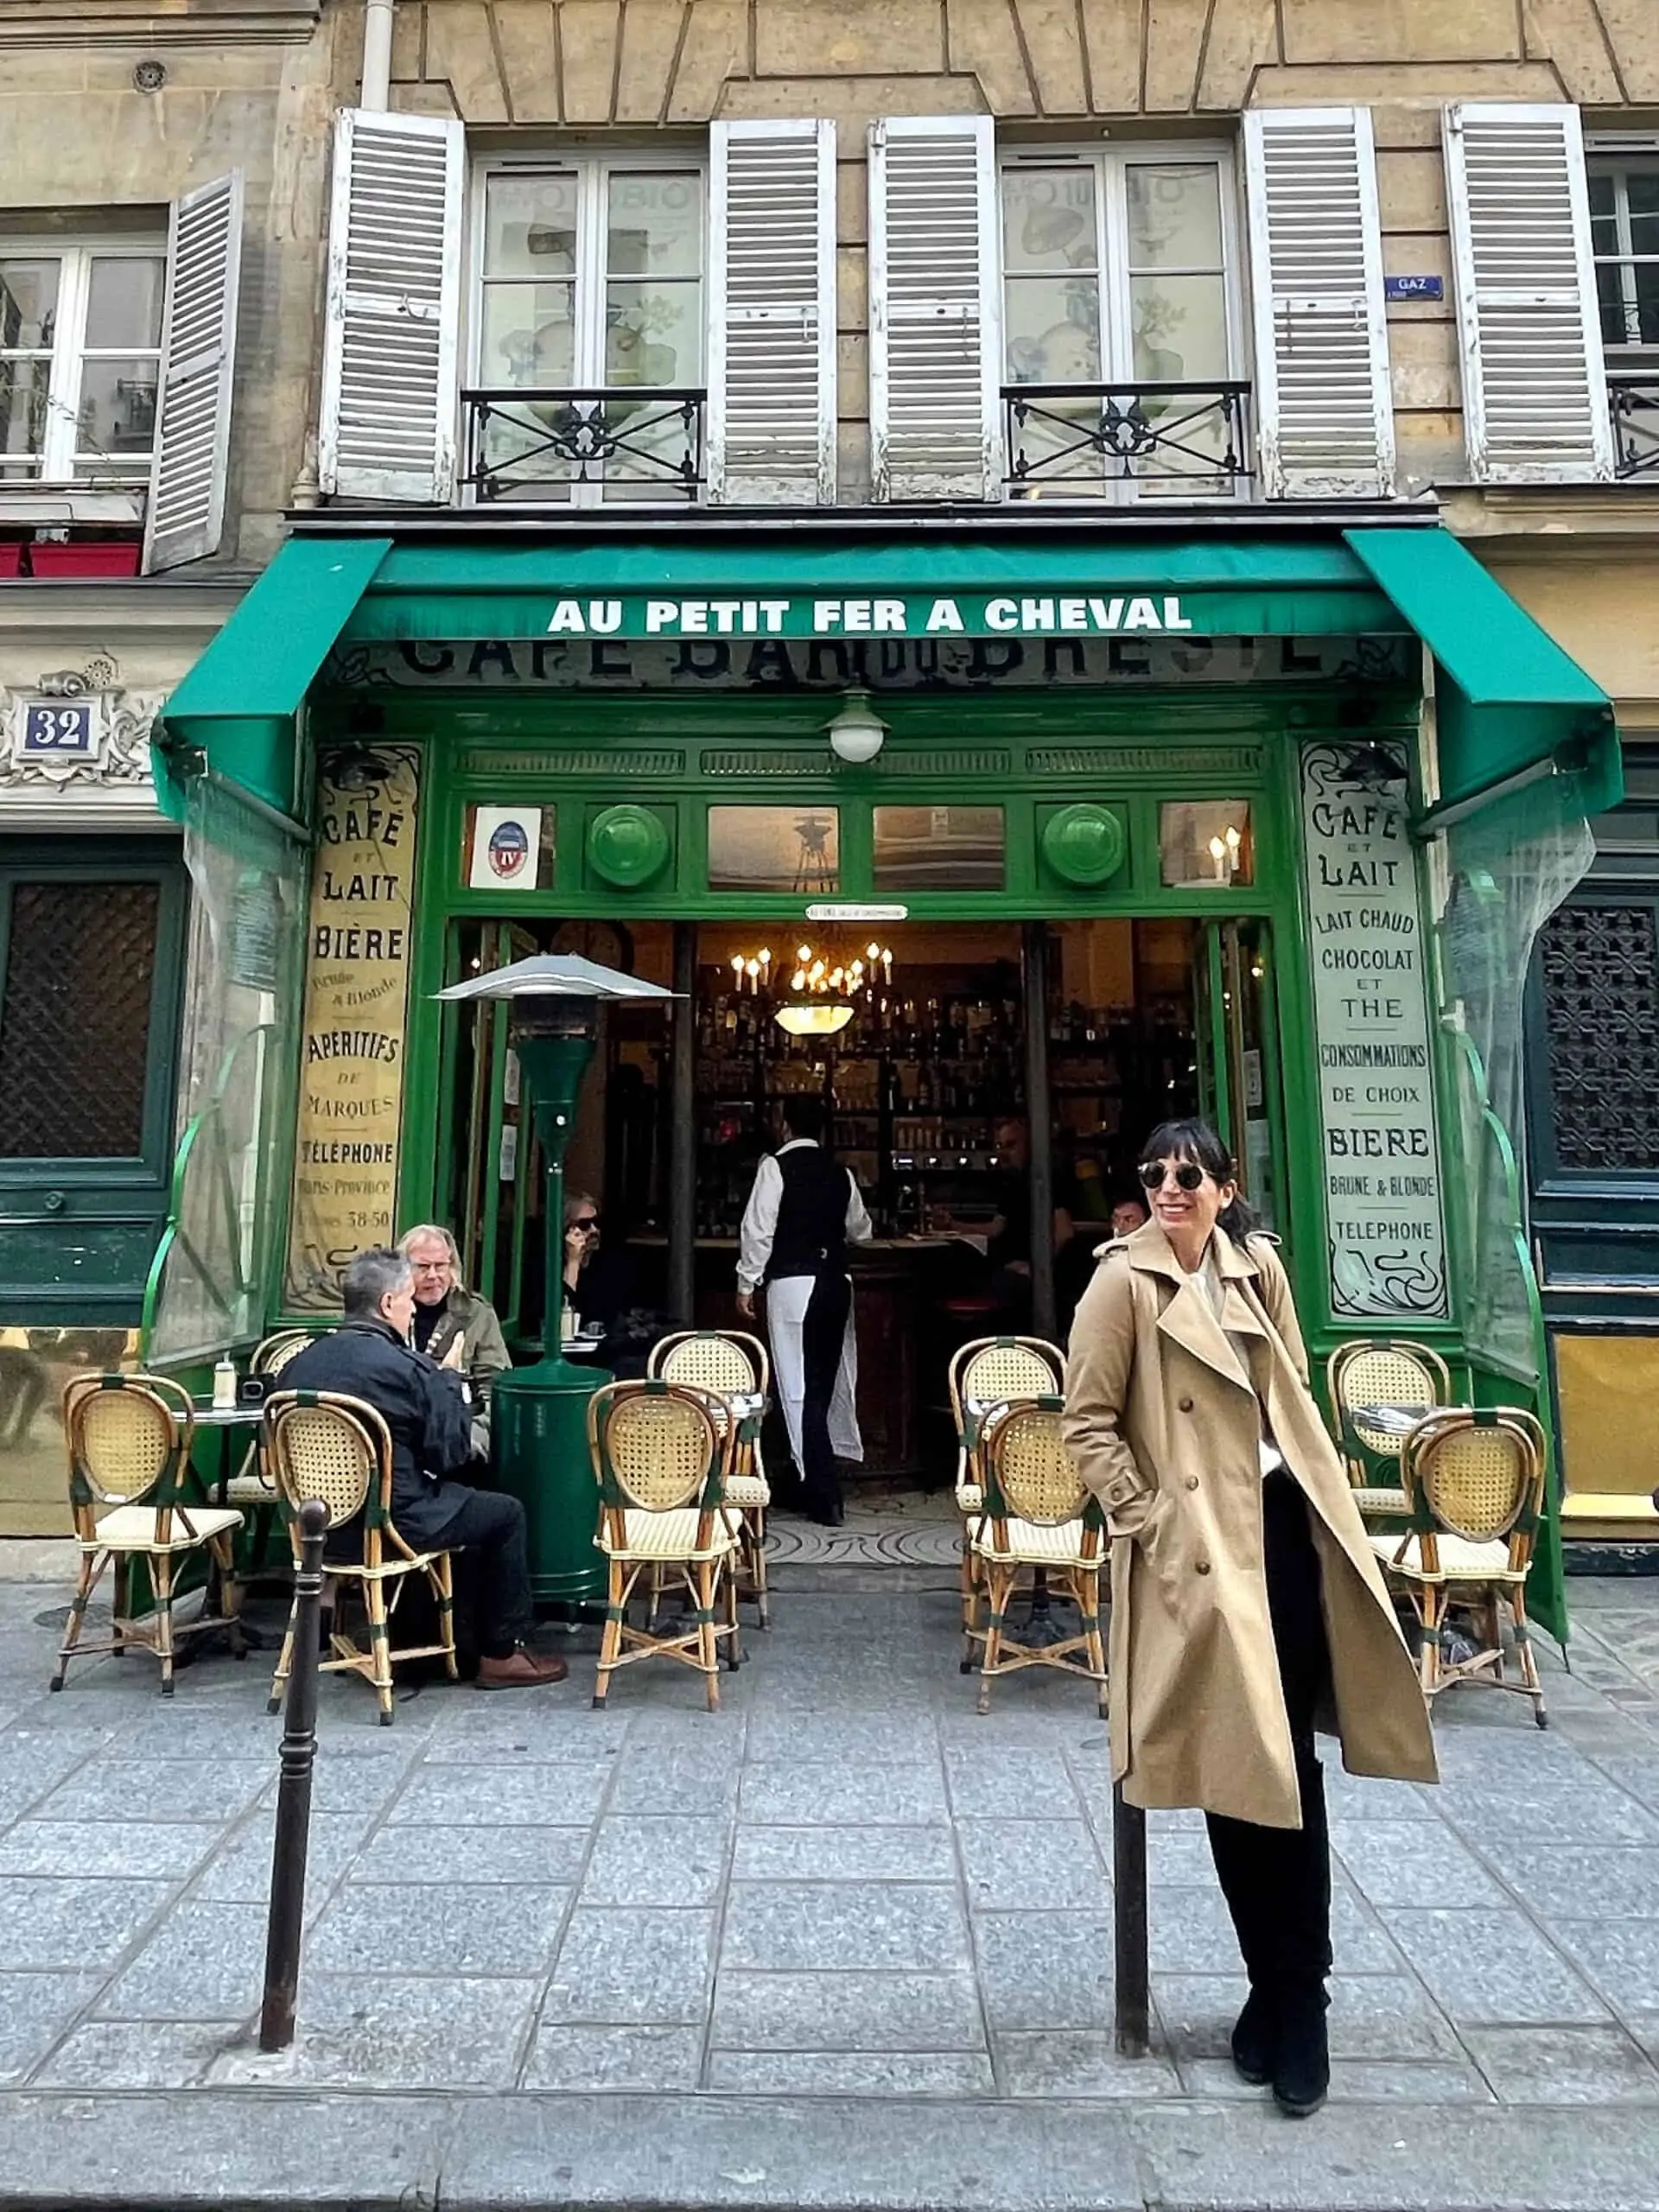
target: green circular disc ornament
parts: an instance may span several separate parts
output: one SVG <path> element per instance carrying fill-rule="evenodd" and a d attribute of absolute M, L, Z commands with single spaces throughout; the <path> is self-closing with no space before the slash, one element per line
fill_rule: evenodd
<path fill-rule="evenodd" d="M 1126 854 L 1126 835 L 1121 817 L 1107 807 L 1079 802 L 1058 810 L 1045 822 L 1040 838 L 1043 856 L 1048 867 L 1065 882 L 1078 887 L 1095 887 L 1106 882 L 1122 868 Z"/>
<path fill-rule="evenodd" d="M 588 835 L 588 857 L 594 872 L 613 887 L 636 890 L 648 884 L 660 874 L 670 855 L 670 836 L 658 815 L 638 804 L 619 804 L 605 809 L 591 823 Z"/>

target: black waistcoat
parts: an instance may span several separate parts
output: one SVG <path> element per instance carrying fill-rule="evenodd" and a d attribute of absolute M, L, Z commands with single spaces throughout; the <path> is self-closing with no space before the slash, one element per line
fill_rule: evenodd
<path fill-rule="evenodd" d="M 848 1171 L 814 1144 L 802 1144 L 777 1155 L 783 1186 L 766 1280 L 843 1271 L 846 1265 L 846 1219 L 850 1196 Z"/>

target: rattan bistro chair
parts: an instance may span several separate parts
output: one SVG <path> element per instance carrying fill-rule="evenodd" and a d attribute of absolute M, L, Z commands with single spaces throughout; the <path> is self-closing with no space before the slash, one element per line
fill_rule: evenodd
<path fill-rule="evenodd" d="M 735 1574 L 741 1540 L 741 1517 L 723 1503 L 726 1480 L 736 1448 L 734 1425 L 721 1419 L 721 1401 L 689 1386 L 657 1378 L 604 1385 L 588 1403 L 588 1439 L 601 1500 L 595 1540 L 607 1561 L 607 1611 L 593 1703 L 603 1705 L 615 1669 L 655 1655 L 676 1659 L 703 1674 L 708 1708 L 718 1709 L 720 1643 L 725 1640 L 729 1665 L 741 1663 Z M 628 1622 L 627 1610 L 642 1575 L 670 1570 L 688 1593 L 694 1612 L 659 1633 L 653 1608 L 643 1629 Z"/>
<path fill-rule="evenodd" d="M 981 1649 L 978 1712 L 988 1712 L 991 1681 L 995 1675 L 1033 1666 L 1054 1667 L 1095 1681 L 1102 1717 L 1107 1712 L 1107 1671 L 1100 1623 L 1099 1576 L 1108 1556 L 1101 1506 L 1084 1483 L 1063 1442 L 1060 1397 L 1048 1394 L 1007 1404 L 988 1421 L 982 1446 L 985 1507 L 971 1540 L 981 1575 L 965 1638 L 963 1671 L 971 1671 L 976 1645 Z M 1079 1634 L 1057 1642 L 1022 1644 L 1007 1631 L 1009 1602 L 1022 1573 L 1047 1575 L 1077 1604 L 1080 1617 Z M 982 1594 L 987 1618 L 980 1624 Z"/>
<path fill-rule="evenodd" d="M 240 1507 L 250 1522 L 250 1541 L 244 1555 L 247 1565 L 236 1579 L 244 1584 L 257 1576 L 280 1513 L 280 1498 L 264 1457 L 265 1432 L 262 1422 L 249 1444 L 238 1471 L 219 1482 L 216 1502 Z M 297 1354 L 318 1339 L 311 1332 L 296 1328 L 282 1330 L 266 1338 L 256 1347 L 249 1364 L 249 1375 L 274 1381 Z"/>
<path fill-rule="evenodd" d="M 175 1575 L 179 1560 L 199 1548 L 211 1553 L 229 1593 L 232 1532 L 242 1524 L 240 1511 L 188 1502 L 183 1487 L 194 1434 L 194 1409 L 188 1394 L 176 1382 L 159 1376 L 105 1374 L 75 1377 L 63 1393 L 70 1503 L 79 1558 L 78 1585 L 51 1688 L 61 1690 L 71 1656 L 147 1649 L 160 1661 L 162 1694 L 173 1694 L 175 1649 L 180 1637 L 225 1624 L 218 1614 L 176 1623 L 174 1613 Z M 85 1646 L 79 1640 L 88 1604 L 105 1571 L 114 1564 L 111 1641 Z M 130 1569 L 135 1558 L 145 1562 L 154 1610 L 142 1623 L 130 1615 Z M 232 1619 L 232 1646 L 241 1656 L 240 1634 Z"/>
<path fill-rule="evenodd" d="M 1016 1337 L 978 1338 L 962 1345 L 950 1359 L 947 1374 L 950 1408 L 959 1448 L 955 1499 L 964 1522 L 962 1541 L 960 1581 L 963 1624 L 965 1631 L 973 1619 L 977 1567 L 973 1541 L 973 1524 L 983 1509 L 984 1491 L 981 1446 L 987 1422 L 1013 1399 L 1039 1398 L 1061 1390 L 1065 1361 L 1058 1348 L 1043 1338 Z"/>
<path fill-rule="evenodd" d="M 1344 1343 L 1331 1354 L 1327 1367 L 1328 1390 L 1338 1421 L 1339 1441 L 1361 1514 L 1401 1517 L 1407 1512 L 1400 1472 L 1404 1436 L 1364 1420 L 1362 1409 L 1385 1405 L 1422 1415 L 1449 1405 L 1452 1394 L 1450 1371 L 1444 1359 L 1431 1349 L 1414 1342 L 1370 1338 Z"/>
<path fill-rule="evenodd" d="M 274 1478 L 296 1567 L 301 1556 L 300 1508 L 307 1500 L 319 1500 L 329 1509 L 331 1533 L 356 1522 L 361 1532 L 356 1556 L 343 1560 L 325 1554 L 327 1575 L 340 1593 L 355 1587 L 367 1618 L 370 1648 L 365 1651 L 341 1626 L 341 1607 L 337 1600 L 328 1657 L 321 1662 L 321 1671 L 359 1674 L 375 1688 L 383 1727 L 394 1721 L 392 1667 L 400 1661 L 442 1656 L 451 1681 L 459 1675 L 454 1626 L 452 1554 L 446 1548 L 416 1551 L 398 1535 L 391 1518 L 392 1442 L 385 1421 L 373 1407 L 348 1395 L 302 1390 L 276 1393 L 264 1408 L 265 1462 Z M 437 1643 L 393 1649 L 391 1622 L 408 1577 L 424 1574 L 437 1604 L 440 1640 Z M 297 1592 L 272 1686 L 269 1711 L 279 1711 L 293 1656 Z"/>
<path fill-rule="evenodd" d="M 652 1348 L 648 1370 L 650 1376 L 699 1389 L 717 1397 L 735 1416 L 735 1437 L 731 1465 L 725 1485 L 724 1503 L 741 1515 L 742 1564 L 760 1629 L 770 1627 L 766 1554 L 766 1517 L 772 1498 L 762 1454 L 761 1429 L 770 1395 L 770 1360 L 759 1338 L 744 1332 L 690 1331 L 665 1337 Z"/>
<path fill-rule="evenodd" d="M 1421 1627 L 1421 1684 L 1427 1700 L 1459 1681 L 1477 1681 L 1530 1698 L 1538 1726 L 1548 1724 L 1526 1614 L 1524 1590 L 1543 1505 L 1547 1446 L 1536 1418 L 1521 1408 L 1451 1408 L 1427 1417 L 1408 1438 L 1402 1465 L 1410 1527 L 1406 1534 L 1374 1535 L 1371 1542 L 1389 1578 L 1406 1590 Z M 1483 1638 L 1467 1658 L 1450 1662 L 1442 1649 L 1447 1614 L 1453 1602 L 1471 1609 Z M 1510 1606 L 1520 1681 L 1507 1680 L 1501 1629 L 1501 1605 Z"/>

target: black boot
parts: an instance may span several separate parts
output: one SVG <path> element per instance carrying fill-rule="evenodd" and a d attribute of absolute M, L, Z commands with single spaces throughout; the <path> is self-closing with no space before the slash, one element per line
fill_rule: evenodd
<path fill-rule="evenodd" d="M 1277 2009 L 1265 1989 L 1253 1986 L 1231 2033 L 1231 2053 L 1236 2069 L 1243 2080 L 1255 2087 L 1265 2086 L 1274 2075 L 1278 2040 Z"/>
<path fill-rule="evenodd" d="M 1305 2118 L 1318 2111 L 1325 2101 L 1329 2090 L 1330 2069 L 1326 2016 L 1328 1998 L 1323 1983 L 1313 1988 L 1296 1988 L 1282 1994 L 1278 2007 L 1278 2034 L 1271 2075 L 1274 2100 L 1287 2117 Z"/>

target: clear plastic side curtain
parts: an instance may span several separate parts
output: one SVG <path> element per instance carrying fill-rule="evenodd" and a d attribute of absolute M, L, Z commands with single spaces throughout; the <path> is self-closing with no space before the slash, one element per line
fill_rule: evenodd
<path fill-rule="evenodd" d="M 1439 929 L 1442 1001 L 1462 1173 L 1449 1179 L 1454 1211 L 1452 1249 L 1466 1350 L 1480 1396 L 1489 1402 L 1530 1401 L 1549 1430 L 1551 1391 L 1543 1315 L 1527 1225 L 1526 1058 L 1523 1036 L 1529 975 L 1539 931 L 1589 869 L 1594 849 L 1580 779 L 1559 773 L 1496 801 L 1448 829 L 1444 847 L 1444 902 Z M 1558 1470 L 1528 1592 L 1535 1618 L 1564 1643 L 1567 1630 L 1560 1541 Z"/>
<path fill-rule="evenodd" d="M 302 959 L 308 849 L 220 780 L 200 775 L 188 784 L 184 801 L 185 856 L 194 893 L 181 1056 L 181 1116 L 168 1221 L 151 1271 L 145 1307 L 145 1357 L 164 1366 L 210 1357 L 260 1334 L 276 1271 L 285 1192 Z"/>

